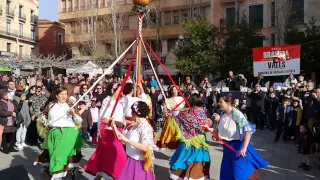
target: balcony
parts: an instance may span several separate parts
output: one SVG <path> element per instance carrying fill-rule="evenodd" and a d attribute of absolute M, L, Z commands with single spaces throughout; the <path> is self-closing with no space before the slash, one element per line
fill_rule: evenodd
<path fill-rule="evenodd" d="M 68 12 L 71 12 L 72 11 L 72 7 L 68 7 Z"/>
<path fill-rule="evenodd" d="M 5 27 L 0 27 L 0 35 L 8 36 L 15 37 L 19 37 L 19 34 L 17 30 L 8 29 Z"/>
<path fill-rule="evenodd" d="M 19 15 L 19 20 L 24 21 L 26 21 L 26 14 L 20 12 Z"/>
<path fill-rule="evenodd" d="M 0 5 L 0 15 L 4 14 L 3 13 L 3 7 L 4 6 Z"/>
<path fill-rule="evenodd" d="M 37 24 L 38 18 L 38 16 L 36 15 L 32 15 L 31 18 L 30 23 L 33 24 Z"/>
<path fill-rule="evenodd" d="M 15 12 L 14 14 L 14 9 L 8 8 L 7 7 L 6 12 L 7 17 L 9 17 L 14 18 Z"/>
<path fill-rule="evenodd" d="M 62 13 L 66 12 L 66 8 L 62 8 L 61 11 Z"/>

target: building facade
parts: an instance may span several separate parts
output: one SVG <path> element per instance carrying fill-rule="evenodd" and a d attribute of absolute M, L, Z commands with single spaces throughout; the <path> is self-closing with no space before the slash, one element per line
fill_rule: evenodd
<path fill-rule="evenodd" d="M 39 42 L 39 54 L 46 56 L 53 55 L 57 56 L 68 55 L 68 48 L 65 44 L 64 37 L 65 39 L 65 28 L 64 24 L 58 22 L 54 22 L 47 20 L 39 20 L 38 22 Z"/>
<path fill-rule="evenodd" d="M 149 5 L 151 9 L 150 16 L 144 28 L 144 37 L 150 40 L 153 49 L 158 49 L 158 53 L 162 60 L 168 65 L 172 65 L 174 62 L 174 57 L 172 53 L 172 50 L 175 45 L 177 40 L 186 33 L 181 24 L 182 21 L 200 15 L 211 21 L 212 17 L 210 0 L 199 0 L 195 1 L 177 0 L 152 0 Z M 99 26 L 99 28 L 105 28 L 105 26 L 96 24 L 94 25 L 90 22 L 86 24 L 78 24 L 79 20 L 86 16 L 95 16 L 99 19 L 109 15 L 110 16 L 112 12 L 110 0 L 59 0 L 59 13 L 58 17 L 61 22 L 65 23 L 66 31 L 66 44 L 72 44 L 89 39 L 92 35 L 91 31 L 93 26 Z M 133 5 L 131 0 L 122 0 L 117 2 L 116 13 L 126 16 L 121 29 L 121 39 L 125 40 L 127 44 L 137 38 L 138 18 L 131 10 Z M 100 38 L 105 40 L 106 46 L 111 41 L 110 36 L 107 35 Z M 78 50 L 73 48 L 73 55 L 75 55 Z M 160 43 L 156 44 L 156 39 L 160 39 Z M 128 57 L 133 54 L 134 50 L 129 53 Z M 146 59 L 146 54 L 142 54 L 145 61 Z M 160 17 L 156 15 L 156 12 L 160 12 Z M 145 64 L 145 69 L 151 68 L 146 65 Z M 157 19 L 161 21 L 158 23 Z"/>
<path fill-rule="evenodd" d="M 1 56 L 3 57 L 2 53 L 6 56 L 13 56 L 15 57 L 27 55 L 28 56 L 37 53 L 37 47 L 38 37 L 37 32 L 38 10 L 38 0 L 3 0 L 0 4 L 0 46 Z"/>
<path fill-rule="evenodd" d="M 249 24 L 254 24 L 261 28 L 262 33 L 266 38 L 265 42 L 260 43 L 265 46 L 269 46 L 280 45 L 284 44 L 284 34 L 286 30 L 287 23 L 293 23 L 302 33 L 304 30 L 304 23 L 308 23 L 312 17 L 318 19 L 317 24 L 320 24 L 320 13 L 318 9 L 320 8 L 320 0 L 212 0 L 213 20 L 213 25 L 220 27 L 226 26 L 228 24 L 232 24 L 236 22 L 246 15 Z M 286 18 L 289 22 L 285 20 Z"/>

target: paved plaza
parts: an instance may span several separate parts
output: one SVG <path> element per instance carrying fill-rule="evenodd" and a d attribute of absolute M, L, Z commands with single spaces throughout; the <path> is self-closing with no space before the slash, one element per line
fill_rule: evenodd
<path fill-rule="evenodd" d="M 264 169 L 259 171 L 259 180 L 320 180 L 320 172 L 316 170 L 314 155 L 311 158 L 311 171 L 305 172 L 297 167 L 301 162 L 301 156 L 297 152 L 297 148 L 290 143 L 284 144 L 280 142 L 276 144 L 272 142 L 275 132 L 271 132 L 267 130 L 262 131 L 257 131 L 254 135 L 252 142 L 263 158 L 270 162 L 270 166 Z M 0 152 L 0 170 L 15 166 L 22 164 L 28 172 L 30 179 L 39 180 L 44 179 L 40 171 L 41 165 L 33 166 L 33 161 L 40 152 L 37 148 L 25 148 L 24 150 L 18 153 L 12 153 L 8 156 Z M 168 162 L 174 151 L 167 150 L 163 152 L 156 152 L 155 169 L 156 180 L 169 180 L 168 169 L 169 167 Z M 220 165 L 222 158 L 222 143 L 212 142 L 209 133 L 208 135 L 209 142 L 212 147 L 210 151 L 212 161 L 210 173 L 211 173 L 211 179 L 218 180 L 219 176 Z M 81 163 L 81 167 L 95 150 L 93 148 L 83 148 L 84 159 Z M 88 179 L 93 179 L 93 177 L 85 173 L 79 175 L 77 179 L 83 180 Z"/>

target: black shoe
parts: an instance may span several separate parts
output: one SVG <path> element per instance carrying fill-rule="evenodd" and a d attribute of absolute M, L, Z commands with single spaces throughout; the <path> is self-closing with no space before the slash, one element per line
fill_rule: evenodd
<path fill-rule="evenodd" d="M 2 153 L 6 154 L 10 154 L 9 150 L 5 149 L 1 150 L 2 152 Z"/>
<path fill-rule="evenodd" d="M 304 172 L 305 171 L 309 171 L 310 170 L 310 166 L 306 165 L 304 165 L 306 166 L 302 168 Z"/>
<path fill-rule="evenodd" d="M 8 150 L 11 152 L 19 152 L 19 151 L 13 148 L 13 149 Z"/>
<path fill-rule="evenodd" d="M 306 165 L 306 163 L 301 163 L 298 167 L 300 168 L 304 168 Z"/>

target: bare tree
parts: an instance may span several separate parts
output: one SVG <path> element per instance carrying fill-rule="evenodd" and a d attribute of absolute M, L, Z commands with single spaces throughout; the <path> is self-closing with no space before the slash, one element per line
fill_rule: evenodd
<path fill-rule="evenodd" d="M 303 15 L 300 13 L 303 13 L 303 9 L 301 6 L 301 11 L 292 9 L 292 0 L 274 0 L 269 4 L 270 8 L 270 13 L 271 15 L 269 25 L 271 28 L 272 33 L 276 34 L 276 40 L 278 45 L 282 45 L 285 44 L 285 36 L 292 26 L 293 27 L 299 26 L 304 24 Z"/>
<path fill-rule="evenodd" d="M 125 14 L 117 13 L 119 8 L 117 2 L 114 0 L 111 1 L 111 14 L 101 15 L 100 10 L 98 7 L 96 0 L 91 0 L 91 3 L 87 6 L 86 10 L 79 12 L 78 16 L 75 22 L 72 23 L 71 28 L 73 32 L 71 33 L 76 35 L 85 34 L 89 32 L 89 35 L 79 41 L 75 42 L 70 45 L 72 49 L 78 49 L 80 53 L 77 56 L 79 57 L 73 57 L 78 60 L 80 56 L 85 56 L 88 58 L 85 60 L 91 60 L 97 62 L 106 62 L 103 60 L 111 60 L 115 59 L 120 55 L 118 54 L 124 50 L 125 41 L 121 36 L 121 31 L 124 27 L 127 21 L 127 17 Z M 98 63 L 101 65 L 106 63 Z"/>

